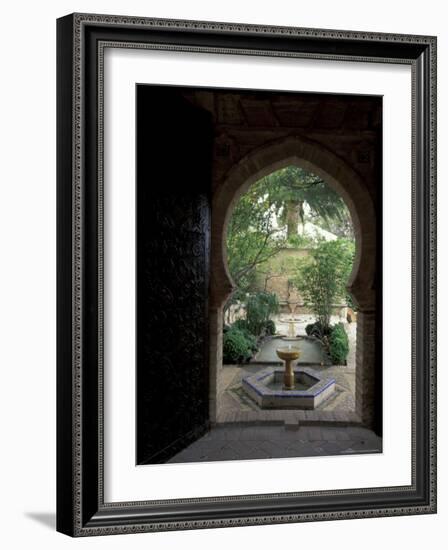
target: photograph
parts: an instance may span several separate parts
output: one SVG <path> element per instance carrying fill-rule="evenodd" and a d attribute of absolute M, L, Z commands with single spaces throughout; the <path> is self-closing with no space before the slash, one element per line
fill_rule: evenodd
<path fill-rule="evenodd" d="M 137 170 L 136 185 L 136 328 L 137 460 L 139 464 L 303 457 L 382 452 L 382 96 L 375 96 L 136 85 Z"/>
<path fill-rule="evenodd" d="M 57 19 L 57 531 L 75 537 L 432 514 L 437 510 L 436 473 L 436 35 L 332 29 L 83 13 L 73 13 Z"/>
<path fill-rule="evenodd" d="M 444 423 L 448 415 L 446 352 L 447 263 L 448 124 L 448 37 L 444 5 L 438 0 L 417 5 L 378 0 L 370 7 L 357 1 L 263 2 L 188 0 L 106 0 L 38 2 L 7 3 L 2 30 L 2 160 L 0 164 L 1 308 L 1 539 L 4 550 L 250 550 L 278 550 L 280 546 L 342 550 L 385 550 L 397 543 L 405 550 L 438 550 L 448 523 L 448 439 Z"/>

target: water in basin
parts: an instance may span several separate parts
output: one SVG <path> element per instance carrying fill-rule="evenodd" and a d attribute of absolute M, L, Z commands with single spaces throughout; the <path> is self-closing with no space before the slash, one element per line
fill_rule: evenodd
<path fill-rule="evenodd" d="M 314 365 L 327 364 L 328 360 L 323 351 L 320 341 L 303 338 L 293 344 L 293 347 L 298 347 L 301 353 L 299 359 L 293 363 L 296 364 L 301 364 Z M 255 362 L 259 363 L 276 364 L 280 364 L 284 363 L 278 358 L 276 351 L 278 347 L 287 347 L 287 343 L 279 338 L 273 338 L 273 339 L 266 341 L 256 356 Z"/>

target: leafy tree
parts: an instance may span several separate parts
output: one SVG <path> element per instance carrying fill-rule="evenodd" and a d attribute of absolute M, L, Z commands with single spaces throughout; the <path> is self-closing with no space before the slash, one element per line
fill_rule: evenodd
<path fill-rule="evenodd" d="M 339 238 L 349 239 L 354 241 L 355 237 L 354 228 L 348 208 L 345 208 L 345 211 L 341 210 L 340 214 L 341 214 L 340 218 L 323 218 L 315 213 L 314 211 L 310 211 L 309 214 L 310 221 L 321 228 L 335 235 Z"/>
<path fill-rule="evenodd" d="M 227 236 L 227 261 L 232 278 L 237 287 L 243 294 L 249 290 L 257 267 L 277 254 L 285 245 L 285 240 L 281 233 L 281 229 L 275 223 L 274 208 L 266 192 L 265 186 L 259 182 L 252 186 L 247 193 L 243 195 L 235 207 L 229 222 Z"/>
<path fill-rule="evenodd" d="M 338 299 L 345 299 L 347 282 L 352 269 L 355 249 L 353 241 L 339 239 L 334 241 L 321 241 L 311 252 L 307 258 L 301 258 L 296 261 L 296 275 L 291 280 L 303 297 L 306 305 L 313 310 L 324 335 L 329 332 L 332 307 Z"/>
<path fill-rule="evenodd" d="M 277 295 L 273 293 L 265 292 L 260 292 L 249 295 L 246 302 L 246 317 L 247 327 L 251 333 L 257 336 L 262 334 L 266 328 L 271 316 L 272 315 L 278 312 L 279 306 Z"/>
<path fill-rule="evenodd" d="M 306 236 L 298 235 L 297 229 L 299 217 L 304 224 L 305 218 L 305 204 L 314 221 L 336 225 L 351 221 L 347 209 L 341 198 L 316 175 L 294 166 L 289 166 L 261 179 L 249 188 L 236 204 L 229 222 L 227 236 L 227 259 L 230 273 L 237 289 L 226 304 L 225 312 L 232 303 L 245 300 L 245 296 L 253 288 L 256 272 L 286 246 L 302 246 Z"/>
<path fill-rule="evenodd" d="M 265 187 L 270 200 L 275 207 L 276 213 L 282 225 L 286 225 L 288 240 L 298 234 L 297 228 L 300 220 L 303 230 L 305 222 L 305 203 L 309 206 L 313 220 L 318 225 L 336 226 L 347 223 L 351 225 L 350 215 L 346 206 L 341 197 L 318 176 L 299 167 L 289 166 L 274 172 L 262 179 L 262 183 Z"/>

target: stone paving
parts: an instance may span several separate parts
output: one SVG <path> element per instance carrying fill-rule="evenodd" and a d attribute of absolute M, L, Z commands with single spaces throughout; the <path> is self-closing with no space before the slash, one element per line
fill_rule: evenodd
<path fill-rule="evenodd" d="M 360 427 L 333 427 L 301 426 L 295 429 L 281 424 L 274 425 L 266 424 L 260 425 L 254 424 L 236 425 L 218 425 L 204 436 L 168 461 L 172 463 L 257 459 L 299 457 L 341 455 L 365 453 L 377 453 L 382 452 L 382 440 L 371 431 Z"/>

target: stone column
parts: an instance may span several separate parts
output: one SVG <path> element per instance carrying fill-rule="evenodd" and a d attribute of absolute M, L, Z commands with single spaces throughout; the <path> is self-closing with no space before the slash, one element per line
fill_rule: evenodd
<path fill-rule="evenodd" d="M 210 328 L 209 339 L 210 359 L 209 363 L 210 367 L 209 382 L 210 387 L 209 392 L 210 420 L 212 424 L 216 423 L 217 419 L 219 371 L 222 365 L 222 342 L 223 320 L 223 313 L 221 307 L 211 307 L 209 311 L 209 320 Z"/>
<path fill-rule="evenodd" d="M 370 428 L 373 427 L 375 410 L 375 397 L 378 399 L 381 396 L 375 396 L 375 365 L 376 361 L 375 353 L 376 351 L 375 316 L 375 311 L 358 311 L 357 320 L 356 368 L 356 412 L 361 419 L 364 425 Z"/>

